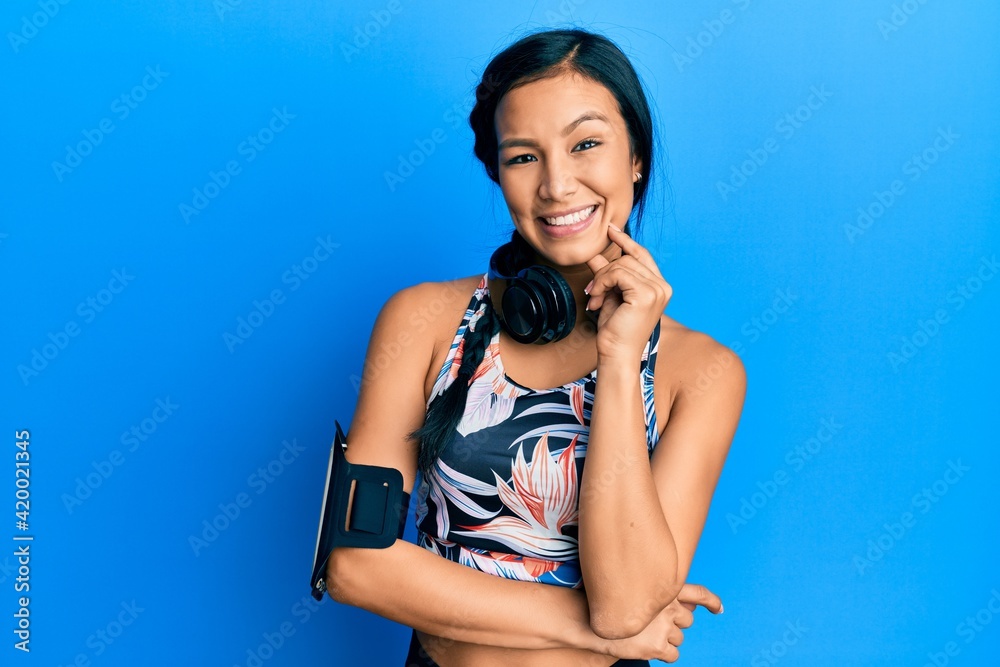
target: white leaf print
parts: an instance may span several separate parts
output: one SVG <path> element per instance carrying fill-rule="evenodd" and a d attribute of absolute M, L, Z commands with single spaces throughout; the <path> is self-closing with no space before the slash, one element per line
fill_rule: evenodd
<path fill-rule="evenodd" d="M 516 397 L 499 396 L 493 392 L 492 384 L 487 381 L 477 381 L 470 386 L 464 415 L 457 427 L 458 432 L 465 436 L 505 421 L 512 414 Z"/>
<path fill-rule="evenodd" d="M 450 467 L 439 458 L 430 472 L 434 483 L 453 504 L 463 512 L 476 518 L 485 520 L 493 518 L 500 510 L 489 512 L 467 496 L 465 492 L 482 496 L 497 497 L 496 488 L 466 475 Z M 439 533 L 440 536 L 448 533 Z"/>

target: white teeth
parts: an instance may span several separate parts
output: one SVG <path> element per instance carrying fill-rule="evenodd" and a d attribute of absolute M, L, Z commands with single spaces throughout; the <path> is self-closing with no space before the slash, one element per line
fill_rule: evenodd
<path fill-rule="evenodd" d="M 566 216 L 562 216 L 554 218 L 542 218 L 550 225 L 561 226 L 574 224 L 583 220 L 590 216 L 596 207 L 596 205 L 592 206 L 577 212 Z"/>

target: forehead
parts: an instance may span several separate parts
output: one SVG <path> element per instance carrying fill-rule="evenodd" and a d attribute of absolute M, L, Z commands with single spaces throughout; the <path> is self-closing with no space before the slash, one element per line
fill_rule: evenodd
<path fill-rule="evenodd" d="M 537 133 L 560 132 L 585 111 L 595 111 L 604 114 L 616 129 L 624 127 L 624 120 L 619 112 L 616 100 L 605 86 L 576 72 L 565 72 L 520 86 L 507 93 L 498 104 L 495 116 L 495 124 L 498 140 L 502 140 L 505 136 Z"/>

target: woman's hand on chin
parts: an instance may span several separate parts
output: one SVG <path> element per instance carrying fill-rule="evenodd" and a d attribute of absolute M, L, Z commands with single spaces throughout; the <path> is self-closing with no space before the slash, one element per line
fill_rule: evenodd
<path fill-rule="evenodd" d="M 650 252 L 614 225 L 609 225 L 608 238 L 623 249 L 621 257 L 612 261 L 599 254 L 586 262 L 595 275 L 587 290 L 589 295 L 588 310 L 600 309 L 597 326 L 597 344 L 599 360 L 615 359 L 619 358 L 631 361 L 639 361 L 648 338 L 664 311 L 672 295 L 672 287 L 664 280 Z"/>

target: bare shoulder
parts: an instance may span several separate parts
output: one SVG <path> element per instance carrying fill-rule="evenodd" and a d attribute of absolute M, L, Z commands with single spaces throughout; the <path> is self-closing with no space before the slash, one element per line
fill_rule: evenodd
<path fill-rule="evenodd" d="M 421 352 L 421 356 L 428 365 L 425 370 L 425 396 L 429 397 L 438 369 L 444 362 L 455 334 L 462 321 L 474 293 L 482 279 L 482 274 L 446 281 L 425 281 L 399 290 L 387 302 L 379 316 L 380 324 L 394 331 L 390 345 L 395 342 L 398 349 L 417 347 Z"/>
<path fill-rule="evenodd" d="M 435 339 L 446 332 L 453 323 L 455 329 L 459 325 L 474 292 L 482 278 L 481 274 L 448 281 L 426 281 L 402 289 L 393 295 L 386 304 L 386 308 L 393 309 L 396 318 L 403 316 L 412 335 L 421 335 L 431 331 Z"/>
<path fill-rule="evenodd" d="M 742 402 L 746 383 L 746 372 L 740 357 L 731 349 L 705 333 L 692 329 L 664 314 L 661 318 L 661 328 L 654 377 L 655 388 L 668 395 L 668 405 L 672 405 L 678 397 L 702 396 L 718 392 L 729 395 L 729 400 Z"/>

